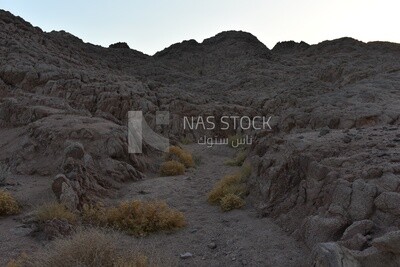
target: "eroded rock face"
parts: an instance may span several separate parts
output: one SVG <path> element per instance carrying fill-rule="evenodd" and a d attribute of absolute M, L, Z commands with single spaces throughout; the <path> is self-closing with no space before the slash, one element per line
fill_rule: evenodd
<path fill-rule="evenodd" d="M 396 141 L 400 131 L 399 126 L 375 126 L 346 130 L 330 130 L 328 134 L 320 135 L 317 131 L 286 134 L 279 138 L 260 136 L 253 146 L 253 151 L 250 157 L 254 163 L 253 167 L 255 171 L 249 181 L 250 191 L 263 214 L 275 217 L 278 223 L 292 230 L 294 235 L 304 240 L 310 249 L 317 249 L 323 259 L 327 248 L 315 248 L 320 244 L 334 242 L 331 253 L 338 255 L 328 261 L 340 261 L 343 257 L 343 249 L 349 250 L 352 255 L 363 255 L 355 257 L 361 266 L 366 258 L 373 257 L 380 259 L 390 253 L 396 254 L 392 258 L 395 262 L 397 252 L 386 250 L 374 251 L 370 249 L 383 233 L 399 229 L 398 206 L 398 184 L 400 180 L 399 164 L 397 159 L 399 152 Z M 343 142 L 345 136 L 351 137 L 351 142 Z M 372 253 L 367 256 L 361 253 L 366 250 Z M 394 261 L 384 261 L 395 267 Z M 299 221 L 303 222 L 299 229 Z"/>

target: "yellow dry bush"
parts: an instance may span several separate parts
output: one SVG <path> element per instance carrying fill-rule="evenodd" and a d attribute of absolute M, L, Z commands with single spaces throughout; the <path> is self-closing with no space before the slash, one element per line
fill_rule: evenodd
<path fill-rule="evenodd" d="M 251 174 L 251 169 L 250 165 L 246 165 L 242 167 L 240 172 L 230 175 L 225 176 L 219 181 L 215 185 L 208 195 L 208 199 L 209 203 L 213 204 L 217 204 L 221 205 L 221 208 L 226 211 L 232 209 L 229 207 L 243 207 L 244 203 L 243 197 L 247 195 L 247 191 L 246 180 Z"/>
<path fill-rule="evenodd" d="M 65 220 L 69 222 L 70 223 L 76 223 L 77 219 L 77 215 L 72 212 L 69 210 L 63 205 L 59 203 L 53 202 L 55 203 L 48 203 L 41 206 L 37 209 L 36 213 L 36 217 L 38 221 L 43 222 L 54 219 Z"/>
<path fill-rule="evenodd" d="M 163 259 L 156 253 L 150 253 L 137 247 L 125 247 L 120 244 L 122 236 L 115 232 L 97 229 L 84 229 L 68 237 L 57 239 L 52 242 L 46 247 L 40 250 L 26 260 L 23 266 L 42 267 L 51 267 L 55 266 L 60 267 L 78 266 L 93 267 L 103 266 L 108 267 L 132 267 L 171 266 L 172 264 L 168 263 L 168 259 Z"/>
<path fill-rule="evenodd" d="M 160 170 L 161 175 L 167 176 L 171 176 L 180 175 L 184 174 L 185 170 L 185 166 L 181 163 L 177 161 L 173 160 L 169 160 L 171 161 L 167 161 L 162 164 Z"/>
<path fill-rule="evenodd" d="M 229 195 L 225 195 L 221 200 L 220 204 L 223 211 L 229 211 L 235 209 L 239 209 L 245 205 L 245 201 L 240 197 L 234 194 L 227 194 Z"/>
<path fill-rule="evenodd" d="M 171 146 L 168 151 L 168 152 L 166 156 L 166 160 L 174 160 L 178 161 L 183 164 L 188 168 L 193 167 L 195 166 L 194 161 L 192 155 L 188 152 L 177 146 Z"/>
<path fill-rule="evenodd" d="M 105 226 L 107 223 L 107 219 L 106 215 L 107 209 L 105 208 L 101 205 L 94 205 L 96 206 L 90 205 L 84 205 L 81 214 L 83 222 L 95 226 Z"/>
<path fill-rule="evenodd" d="M 230 194 L 234 194 L 240 196 L 242 196 L 246 194 L 246 186 L 244 182 L 243 178 L 239 173 L 231 175 L 228 175 L 224 177 L 219 181 L 217 182 L 211 191 L 208 195 L 208 201 L 213 204 L 218 204 L 224 196 Z"/>
<path fill-rule="evenodd" d="M 137 200 L 126 202 L 120 203 L 117 207 L 105 208 L 97 207 L 84 209 L 83 216 L 84 221 L 91 224 L 99 226 L 106 226 L 127 232 L 134 235 L 146 235 L 149 233 L 160 231 L 168 231 L 184 227 L 186 224 L 183 213 L 171 208 L 163 201 L 153 201 L 145 202 Z"/>
<path fill-rule="evenodd" d="M 0 190 L 0 216 L 11 215 L 19 213 L 20 209 L 20 208 L 17 201 L 16 200 L 10 193 L 2 190 Z"/>

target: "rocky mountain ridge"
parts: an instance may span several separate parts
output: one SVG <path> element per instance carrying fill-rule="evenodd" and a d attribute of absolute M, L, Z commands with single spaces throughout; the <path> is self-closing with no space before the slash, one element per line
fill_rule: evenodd
<path fill-rule="evenodd" d="M 149 124 L 155 129 L 155 112 L 161 110 L 171 111 L 171 120 L 168 129 L 157 129 L 176 142 L 184 138 L 195 140 L 201 133 L 181 129 L 181 116 L 216 115 L 273 115 L 273 132 L 254 132 L 255 142 L 249 150 L 248 160 L 253 166 L 254 171 L 248 182 L 251 189 L 249 198 L 263 215 L 273 217 L 293 235 L 302 240 L 315 252 L 311 260 L 320 264 L 331 262 L 347 262 L 364 266 L 375 266 L 383 262 L 390 267 L 400 263 L 400 251 L 393 245 L 400 241 L 400 162 L 400 45 L 386 42 L 364 43 L 351 38 L 343 38 L 312 45 L 290 42 L 279 43 L 271 50 L 249 33 L 232 31 L 220 33 L 200 43 L 192 40 L 173 45 L 151 56 L 132 49 L 105 48 L 85 43 L 77 37 L 63 31 L 46 33 L 6 11 L 0 11 L 0 145 L 2 150 L 0 160 L 7 163 L 15 174 L 54 177 L 60 185 L 67 183 L 74 208 L 108 194 L 125 182 L 142 179 L 145 173 L 156 169 L 158 154 L 146 145 L 144 155 L 127 154 L 127 111 L 142 110 Z"/>

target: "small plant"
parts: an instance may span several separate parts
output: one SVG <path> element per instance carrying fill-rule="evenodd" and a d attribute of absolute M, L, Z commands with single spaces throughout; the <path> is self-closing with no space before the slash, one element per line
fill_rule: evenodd
<path fill-rule="evenodd" d="M 39 222 L 47 222 L 45 221 L 56 219 L 65 220 L 72 224 L 76 223 L 77 219 L 77 215 L 66 208 L 64 205 L 54 202 L 55 203 L 51 203 L 45 204 L 38 208 L 36 212 L 36 217 Z"/>
<path fill-rule="evenodd" d="M 100 207 L 95 207 L 84 209 L 83 218 L 85 222 L 98 226 L 107 226 L 119 230 L 125 231 L 134 235 L 146 235 L 153 232 L 162 231 L 168 231 L 184 227 L 186 224 L 183 213 L 169 207 L 165 202 L 159 201 L 154 201 L 146 202 L 135 200 L 133 201 L 120 203 L 117 207 L 104 208 Z"/>
<path fill-rule="evenodd" d="M 247 187 L 245 182 L 247 178 L 251 175 L 251 169 L 250 165 L 246 165 L 242 167 L 240 172 L 223 177 L 220 181 L 218 181 L 208 195 L 208 202 L 212 204 L 219 204 L 224 211 L 230 210 L 234 208 L 238 208 L 242 207 L 245 203 L 243 199 L 247 194 Z"/>
<path fill-rule="evenodd" d="M 69 237 L 56 239 L 47 246 L 38 251 L 33 255 L 24 260 L 22 265 L 16 265 L 19 266 L 45 267 L 51 267 L 55 266 L 60 267 L 78 266 L 93 267 L 103 266 L 112 267 L 136 267 L 159 266 L 172 266 L 168 259 L 162 259 L 157 253 L 146 250 L 146 252 L 138 247 L 130 247 L 122 246 L 120 242 L 122 236 L 115 232 L 97 229 L 89 229 L 81 230 Z"/>
<path fill-rule="evenodd" d="M 17 201 L 16 200 L 10 193 L 3 190 L 0 190 L 0 216 L 11 215 L 13 215 L 19 213 L 20 209 L 20 208 Z"/>
<path fill-rule="evenodd" d="M 229 211 L 234 209 L 238 209 L 242 208 L 245 204 L 245 201 L 240 197 L 234 194 L 227 194 L 221 199 L 220 204 L 222 210 L 225 211 Z"/>
<path fill-rule="evenodd" d="M 183 164 L 179 162 L 174 160 L 169 160 L 171 161 L 167 161 L 162 164 L 160 170 L 161 175 L 168 176 L 173 176 L 180 175 L 184 174 L 186 168 L 185 167 Z"/>
<path fill-rule="evenodd" d="M 237 174 L 228 175 L 224 177 L 219 181 L 216 184 L 208 195 L 208 201 L 213 204 L 219 204 L 222 198 L 228 194 L 232 194 L 236 195 L 240 197 L 244 196 L 247 192 L 245 183 L 244 182 L 243 177 L 239 174 L 241 173 L 235 173 Z"/>
<path fill-rule="evenodd" d="M 177 146 L 171 146 L 168 151 L 167 155 L 166 156 L 166 160 L 174 160 L 179 162 L 185 165 L 186 168 L 194 167 L 194 161 L 192 155 L 188 152 Z"/>
<path fill-rule="evenodd" d="M 239 151 L 234 159 L 229 160 L 225 162 L 226 165 L 231 166 L 242 166 L 246 158 L 247 154 L 245 151 Z"/>

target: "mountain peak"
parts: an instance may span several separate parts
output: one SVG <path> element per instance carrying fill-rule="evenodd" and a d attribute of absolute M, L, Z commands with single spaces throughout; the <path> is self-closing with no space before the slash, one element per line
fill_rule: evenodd
<path fill-rule="evenodd" d="M 225 56 L 226 57 L 235 57 L 244 55 L 248 56 L 253 55 L 261 57 L 269 57 L 271 53 L 269 49 L 253 35 L 249 33 L 241 31 L 225 31 L 206 39 L 201 43 L 196 42 L 198 41 L 192 40 L 184 41 L 180 43 L 174 44 L 154 55 L 162 57 L 167 56 L 175 56 L 184 53 L 201 53 Z"/>

